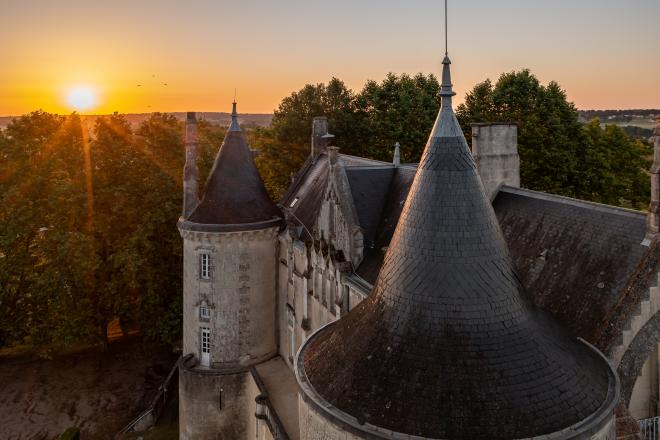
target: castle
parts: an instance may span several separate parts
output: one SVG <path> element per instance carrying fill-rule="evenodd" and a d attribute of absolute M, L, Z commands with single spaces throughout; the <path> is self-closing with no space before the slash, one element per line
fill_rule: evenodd
<path fill-rule="evenodd" d="M 513 439 L 615 439 L 615 419 L 648 419 L 658 415 L 658 343 L 660 336 L 658 217 L 660 210 L 660 123 L 656 129 L 651 208 L 649 214 L 520 188 L 515 124 L 475 124 L 471 152 L 453 113 L 450 60 L 444 57 L 441 88 L 441 108 L 419 164 L 400 164 L 398 144 L 391 164 L 342 154 L 331 143 L 327 120 L 321 116 L 313 121 L 310 155 L 278 206 L 269 199 L 238 121 L 235 102 L 232 121 L 199 200 L 196 154 L 196 114 L 187 114 L 183 212 L 178 224 L 184 245 L 183 340 L 184 359 L 179 370 L 179 418 L 181 439 Z"/>

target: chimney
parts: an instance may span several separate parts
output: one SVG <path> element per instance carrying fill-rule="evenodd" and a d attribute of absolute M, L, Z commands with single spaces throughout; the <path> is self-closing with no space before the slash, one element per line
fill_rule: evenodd
<path fill-rule="evenodd" d="M 472 125 L 472 151 L 486 194 L 492 202 L 501 186 L 505 185 L 515 187 L 520 187 L 520 160 L 517 149 L 517 126 L 512 123 L 481 123 Z"/>
<path fill-rule="evenodd" d="M 327 148 L 329 159 L 331 165 L 335 165 L 337 162 L 339 148 L 335 146 L 328 146 Z"/>
<path fill-rule="evenodd" d="M 400 146 L 399 142 L 396 142 L 395 145 L 395 149 L 393 159 L 393 164 L 398 167 L 400 164 L 401 163 L 400 158 Z"/>
<path fill-rule="evenodd" d="M 313 119 L 312 133 L 311 140 L 311 153 L 312 157 L 318 156 L 320 154 L 324 152 L 328 144 L 327 139 L 323 137 L 328 134 L 328 122 L 327 117 L 320 116 Z"/>
<path fill-rule="evenodd" d="M 651 177 L 651 200 L 647 217 L 647 235 L 654 235 L 658 234 L 660 227 L 659 223 L 660 221 L 660 116 L 656 120 L 656 125 L 652 137 L 648 140 L 653 144 L 654 152 L 654 160 L 650 171 Z"/>
<path fill-rule="evenodd" d="M 185 151 L 186 157 L 183 176 L 183 210 L 182 215 L 184 219 L 188 218 L 199 202 L 198 193 L 198 170 L 196 161 L 197 159 L 197 146 L 198 142 L 197 135 L 197 121 L 195 112 L 188 112 L 186 120 L 185 139 Z"/>

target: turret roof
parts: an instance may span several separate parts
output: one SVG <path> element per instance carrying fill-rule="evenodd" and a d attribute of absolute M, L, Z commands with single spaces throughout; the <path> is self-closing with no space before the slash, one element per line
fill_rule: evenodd
<path fill-rule="evenodd" d="M 514 269 L 501 232 L 464 137 L 451 107 L 452 91 L 448 57 L 445 56 L 441 89 L 442 107 L 433 128 L 372 293 L 349 314 L 313 335 L 301 350 L 296 366 L 305 399 L 307 382 L 320 399 L 327 401 L 318 407 L 331 412 L 334 408 L 367 426 L 379 427 L 371 433 L 387 430 L 429 438 L 470 439 L 526 438 L 571 428 L 580 431 L 609 419 L 617 396 L 617 382 L 611 367 L 597 351 L 578 341 L 530 303 Z"/>
<path fill-rule="evenodd" d="M 238 123 L 238 116 L 234 102 L 231 124 L 225 136 L 205 185 L 200 202 L 188 219 L 189 223 L 209 225 L 236 225 L 253 224 L 272 220 L 282 216 L 280 211 L 267 193 L 254 161 L 252 152 Z"/>

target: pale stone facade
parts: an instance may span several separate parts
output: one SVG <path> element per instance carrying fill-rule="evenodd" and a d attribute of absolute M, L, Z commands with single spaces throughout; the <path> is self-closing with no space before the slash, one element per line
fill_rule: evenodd
<path fill-rule="evenodd" d="M 201 328 L 210 330 L 210 352 L 209 367 L 222 368 L 229 366 L 249 366 L 270 358 L 277 352 L 275 333 L 275 300 L 277 236 L 279 227 L 271 227 L 266 229 L 238 232 L 208 232 L 182 231 L 184 246 L 184 333 L 183 348 L 185 353 L 196 353 L 201 360 Z M 203 276 L 201 265 L 202 255 L 208 255 L 209 273 Z"/>

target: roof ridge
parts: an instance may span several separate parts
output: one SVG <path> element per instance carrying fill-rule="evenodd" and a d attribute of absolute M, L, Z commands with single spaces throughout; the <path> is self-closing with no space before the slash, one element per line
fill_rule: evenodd
<path fill-rule="evenodd" d="M 500 187 L 500 191 L 512 194 L 525 195 L 536 199 L 559 202 L 571 205 L 599 211 L 610 212 L 637 216 L 645 216 L 646 212 L 629 208 L 620 207 L 566 196 L 523 188 L 518 188 L 504 185 Z"/>

